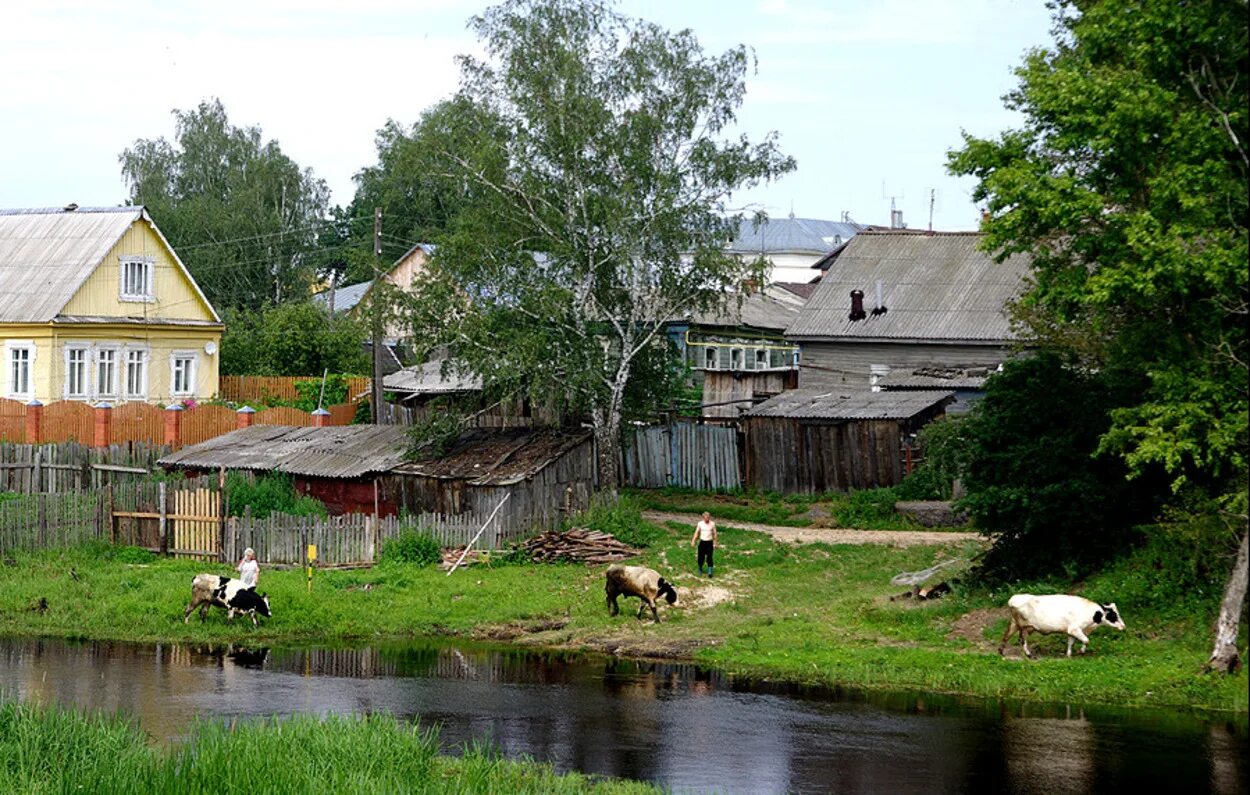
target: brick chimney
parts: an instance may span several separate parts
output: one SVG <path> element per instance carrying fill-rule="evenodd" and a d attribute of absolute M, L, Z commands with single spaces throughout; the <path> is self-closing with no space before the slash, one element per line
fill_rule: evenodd
<path fill-rule="evenodd" d="M 864 295 L 863 291 L 858 289 L 850 291 L 851 305 L 851 310 L 849 316 L 850 321 L 857 321 L 866 318 L 863 301 Z"/>

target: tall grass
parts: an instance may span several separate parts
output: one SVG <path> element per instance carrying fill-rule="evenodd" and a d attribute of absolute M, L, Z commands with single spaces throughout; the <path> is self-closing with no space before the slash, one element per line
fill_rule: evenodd
<path fill-rule="evenodd" d="M 579 774 L 557 775 L 549 765 L 505 759 L 487 747 L 473 745 L 461 758 L 438 755 L 437 731 L 403 723 L 387 716 L 272 719 L 228 724 L 213 722 L 196 723 L 185 742 L 171 748 L 152 748 L 142 732 L 123 718 L 8 702 L 0 705 L 0 791 L 29 793 L 92 792 L 163 793 L 246 792 L 321 793 L 406 792 L 613 793 L 654 792 L 653 787 L 633 782 L 595 780 Z"/>

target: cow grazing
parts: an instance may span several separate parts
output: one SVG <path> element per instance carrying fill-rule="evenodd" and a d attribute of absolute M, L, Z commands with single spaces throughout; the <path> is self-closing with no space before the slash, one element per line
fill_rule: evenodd
<path fill-rule="evenodd" d="M 671 606 L 677 601 L 677 594 L 673 586 L 661 577 L 658 572 L 646 567 L 613 565 L 605 571 L 606 583 L 605 588 L 610 615 L 615 616 L 619 614 L 617 600 L 618 596 L 637 596 L 642 600 L 636 617 L 641 620 L 644 610 L 649 607 L 656 623 L 660 623 L 656 600 L 663 596 Z"/>
<path fill-rule="evenodd" d="M 271 617 L 269 601 L 265 593 L 258 594 L 254 588 L 245 587 L 241 580 L 201 572 L 194 578 L 192 584 L 192 600 L 184 612 L 184 623 L 188 622 L 190 614 L 199 606 L 201 621 L 205 620 L 208 609 L 212 604 L 226 609 L 228 621 L 232 621 L 236 613 L 245 613 L 250 615 L 255 626 L 258 622 L 255 614 Z"/>
<path fill-rule="evenodd" d="M 1007 603 L 1012 617 L 999 649 L 1001 656 L 1012 634 L 1018 633 L 1024 654 L 1030 658 L 1034 657 L 1027 644 L 1027 636 L 1030 631 L 1045 634 L 1062 632 L 1068 635 L 1067 656 L 1071 658 L 1073 642 L 1078 640 L 1081 644 L 1080 652 L 1084 654 L 1089 641 L 1088 634 L 1098 627 L 1104 625 L 1123 631 L 1125 625 L 1114 602 L 1102 605 L 1079 596 L 1058 594 L 1046 595 L 1017 594 L 1011 597 Z"/>

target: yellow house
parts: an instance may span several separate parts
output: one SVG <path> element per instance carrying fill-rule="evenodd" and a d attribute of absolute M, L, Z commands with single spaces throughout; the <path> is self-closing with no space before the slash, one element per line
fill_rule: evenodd
<path fill-rule="evenodd" d="M 211 398 L 218 392 L 220 340 L 225 326 L 143 207 L 81 208 L 70 204 L 64 208 L 0 210 L 0 392 L 0 397 L 29 401 L 79 400 L 91 403 L 141 401 L 164 404 L 182 400 Z"/>

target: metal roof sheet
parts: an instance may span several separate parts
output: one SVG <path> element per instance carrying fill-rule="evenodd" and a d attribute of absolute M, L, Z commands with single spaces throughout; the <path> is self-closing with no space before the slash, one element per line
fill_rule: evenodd
<path fill-rule="evenodd" d="M 444 360 L 438 359 L 413 367 L 405 368 L 384 377 L 384 389 L 407 394 L 447 394 L 482 390 L 482 380 L 478 376 L 451 369 L 445 377 L 442 373 Z"/>
<path fill-rule="evenodd" d="M 338 288 L 324 291 L 313 296 L 313 302 L 322 307 L 328 309 L 330 305 L 330 297 L 333 293 L 334 301 L 334 310 L 335 314 L 346 312 L 358 304 L 367 292 L 372 283 L 372 280 Z"/>
<path fill-rule="evenodd" d="M 143 213 L 142 206 L 106 208 L 49 208 L 25 210 L 0 210 L 0 322 L 47 322 L 55 317 L 126 231 Z"/>
<path fill-rule="evenodd" d="M 258 425 L 231 432 L 199 444 L 186 447 L 159 460 L 159 465 L 195 469 L 240 469 L 270 471 L 321 477 L 353 478 L 388 471 L 403 461 L 409 441 L 405 428 L 397 426 L 348 425 L 317 428 L 270 425 Z"/>
<path fill-rule="evenodd" d="M 750 294 L 739 304 L 733 300 L 723 311 L 696 315 L 690 320 L 692 324 L 729 327 L 744 326 L 781 332 L 785 330 L 796 318 L 806 299 L 777 285 L 768 285 L 761 291 Z"/>
<path fill-rule="evenodd" d="M 839 222 L 817 219 L 790 217 L 770 218 L 757 226 L 753 219 L 742 219 L 737 235 L 727 248 L 731 252 L 747 254 L 777 254 L 786 253 L 821 254 L 830 251 L 856 235 L 866 227 L 857 223 L 848 221 Z"/>
<path fill-rule="evenodd" d="M 864 231 L 854 237 L 832 262 L 813 295 L 786 331 L 787 335 L 800 338 L 953 340 L 1004 342 L 1015 340 L 1006 311 L 1007 302 L 1023 293 L 1030 263 L 1028 256 L 1016 255 L 999 264 L 978 248 L 982 236 L 976 233 L 939 233 L 887 231 Z M 850 321 L 851 290 L 863 290 L 867 319 Z M 882 282 L 885 313 L 873 317 L 877 279 Z"/>
<path fill-rule="evenodd" d="M 747 417 L 772 417 L 798 419 L 856 420 L 861 419 L 907 419 L 954 398 L 954 393 L 949 391 L 906 391 L 832 390 L 807 388 L 786 391 L 747 411 Z"/>
<path fill-rule="evenodd" d="M 464 431 L 444 456 L 427 461 L 409 462 L 396 467 L 394 473 L 454 480 L 465 480 L 471 485 L 509 485 L 533 476 L 571 450 L 589 440 L 590 432 L 553 429 L 512 428 L 508 429 L 477 428 Z"/>

